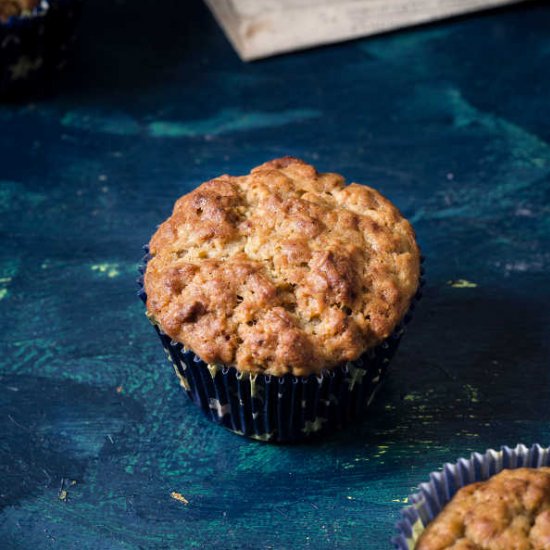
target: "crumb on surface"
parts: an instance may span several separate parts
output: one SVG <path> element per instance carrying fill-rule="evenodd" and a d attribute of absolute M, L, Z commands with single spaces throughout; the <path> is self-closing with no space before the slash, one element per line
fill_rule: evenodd
<path fill-rule="evenodd" d="M 181 493 L 174 491 L 172 491 L 170 495 L 173 499 L 186 505 L 190 504 L 189 503 L 189 502 Z"/>

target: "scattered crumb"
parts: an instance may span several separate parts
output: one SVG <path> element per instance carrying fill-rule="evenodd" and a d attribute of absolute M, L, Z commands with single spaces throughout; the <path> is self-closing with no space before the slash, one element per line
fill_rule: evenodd
<path fill-rule="evenodd" d="M 448 285 L 454 288 L 474 288 L 478 287 L 477 283 L 469 281 L 465 279 L 459 279 L 455 280 L 451 280 L 447 282 Z"/>
<path fill-rule="evenodd" d="M 61 483 L 58 494 L 58 499 L 63 502 L 67 502 L 69 496 L 68 492 L 66 488 L 66 479 L 62 477 L 61 482 Z M 77 480 L 70 480 L 68 486 L 71 487 L 75 486 L 77 484 Z"/>
<path fill-rule="evenodd" d="M 120 385 L 116 387 L 116 393 L 118 394 L 122 394 L 124 390 L 123 388 L 124 387 Z"/>
<path fill-rule="evenodd" d="M 173 491 L 170 495 L 173 499 L 183 503 L 183 504 L 187 505 L 190 503 L 189 502 L 181 493 Z"/>

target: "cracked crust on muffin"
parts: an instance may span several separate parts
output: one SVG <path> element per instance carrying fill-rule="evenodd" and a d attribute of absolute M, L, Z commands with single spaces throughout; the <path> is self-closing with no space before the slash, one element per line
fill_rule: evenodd
<path fill-rule="evenodd" d="M 231 365 L 243 372 L 303 376 L 353 360 L 389 336 L 407 312 L 419 284 L 419 251 L 411 225 L 390 202 L 374 189 L 353 183 L 348 186 L 339 174 L 318 173 L 314 167 L 296 158 L 286 157 L 267 162 L 241 177 L 221 176 L 203 184 L 177 201 L 172 214 L 158 229 L 150 243 L 151 256 L 144 278 L 148 312 L 169 336 L 192 350 L 207 363 Z"/>

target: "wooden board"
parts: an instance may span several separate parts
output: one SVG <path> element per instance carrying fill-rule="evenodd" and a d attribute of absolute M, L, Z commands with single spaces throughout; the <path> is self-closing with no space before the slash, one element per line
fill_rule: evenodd
<path fill-rule="evenodd" d="M 476 11 L 507 5 L 521 0 L 345 0 L 340 2 L 303 0 L 205 0 L 240 56 L 244 60 L 251 60 L 300 49 L 369 35 Z"/>

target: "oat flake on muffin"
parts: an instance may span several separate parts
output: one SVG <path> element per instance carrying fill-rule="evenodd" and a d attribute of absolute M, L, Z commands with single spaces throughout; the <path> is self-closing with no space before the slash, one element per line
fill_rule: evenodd
<path fill-rule="evenodd" d="M 429 524 L 416 545 L 416 550 L 544 550 L 550 548 L 550 467 L 504 470 L 486 481 L 474 483 L 461 488 L 438 516 Z"/>
<path fill-rule="evenodd" d="M 314 167 L 296 158 L 286 157 L 267 162 L 241 178 L 224 175 L 203 184 L 177 201 L 172 214 L 159 228 L 149 243 L 151 255 L 144 278 L 148 313 L 170 337 L 190 348 L 207 363 L 231 365 L 243 372 L 303 376 L 353 360 L 388 337 L 403 318 L 418 288 L 420 271 L 419 251 L 411 225 L 388 200 L 372 188 L 354 183 L 346 186 L 343 177 L 332 173 L 318 173 Z"/>

